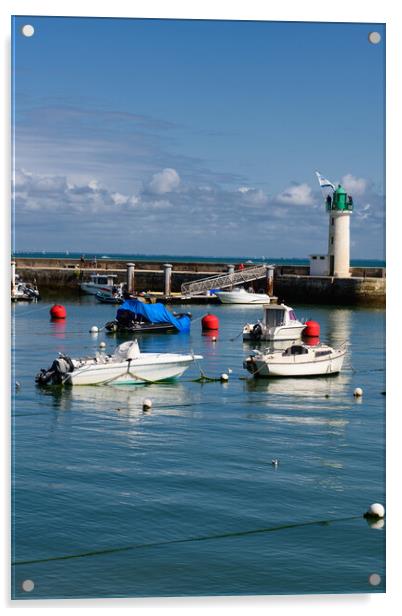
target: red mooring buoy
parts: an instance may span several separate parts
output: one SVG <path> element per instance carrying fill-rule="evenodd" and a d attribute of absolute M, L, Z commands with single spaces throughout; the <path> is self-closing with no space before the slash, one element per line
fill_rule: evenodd
<path fill-rule="evenodd" d="M 311 320 L 306 321 L 306 326 L 303 332 L 303 335 L 309 337 L 319 337 L 320 335 L 320 326 L 318 322 Z"/>
<path fill-rule="evenodd" d="M 65 307 L 61 305 L 55 305 L 51 307 L 50 311 L 50 315 L 52 319 L 65 319 L 67 315 Z"/>
<path fill-rule="evenodd" d="M 203 317 L 201 322 L 202 326 L 202 330 L 218 330 L 219 328 L 219 321 L 218 317 L 212 314 L 209 313 Z"/>
<path fill-rule="evenodd" d="M 305 337 L 305 344 L 312 347 L 316 346 L 320 344 L 320 340 L 319 337 L 314 337 L 308 336 L 310 337 Z"/>

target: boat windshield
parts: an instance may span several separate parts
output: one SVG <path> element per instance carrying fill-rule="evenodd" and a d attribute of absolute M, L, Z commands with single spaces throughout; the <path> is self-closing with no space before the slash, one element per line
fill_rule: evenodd
<path fill-rule="evenodd" d="M 284 317 L 285 311 L 282 309 L 267 309 L 265 312 L 265 322 L 266 326 L 270 327 L 274 326 L 274 327 L 278 326 L 283 325 L 284 321 Z"/>
<path fill-rule="evenodd" d="M 284 351 L 283 356 L 296 355 L 308 354 L 308 348 L 307 350 L 304 346 L 298 345 L 293 345 Z"/>
<path fill-rule="evenodd" d="M 294 321 L 298 320 L 297 319 L 295 312 L 292 310 L 290 310 L 288 314 L 289 316 L 289 320 Z"/>

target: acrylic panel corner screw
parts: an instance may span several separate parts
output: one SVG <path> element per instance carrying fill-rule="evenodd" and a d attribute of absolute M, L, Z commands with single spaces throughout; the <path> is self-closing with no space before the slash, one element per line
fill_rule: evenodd
<path fill-rule="evenodd" d="M 34 35 L 35 31 L 34 27 L 30 24 L 25 24 L 21 29 L 23 36 L 27 37 L 31 37 Z"/>

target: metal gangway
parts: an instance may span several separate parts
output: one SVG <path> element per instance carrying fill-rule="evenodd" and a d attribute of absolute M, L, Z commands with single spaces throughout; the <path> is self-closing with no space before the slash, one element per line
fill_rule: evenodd
<path fill-rule="evenodd" d="M 261 265 L 263 266 L 247 267 L 243 270 L 225 274 L 210 277 L 191 282 L 186 282 L 181 285 L 181 292 L 182 296 L 188 296 L 204 294 L 211 289 L 220 289 L 230 287 L 248 282 L 265 277 L 268 269 L 273 269 L 273 265 Z"/>

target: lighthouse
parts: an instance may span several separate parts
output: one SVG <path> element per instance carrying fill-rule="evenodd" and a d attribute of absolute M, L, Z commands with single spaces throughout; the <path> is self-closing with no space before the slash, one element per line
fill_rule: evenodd
<path fill-rule="evenodd" d="M 350 219 L 353 209 L 353 200 L 351 196 L 347 194 L 343 187 L 339 184 L 333 192 L 332 196 L 328 195 L 326 199 L 326 208 L 329 218 L 328 249 L 328 259 L 327 263 L 328 269 L 328 275 L 336 277 L 350 277 Z"/>

